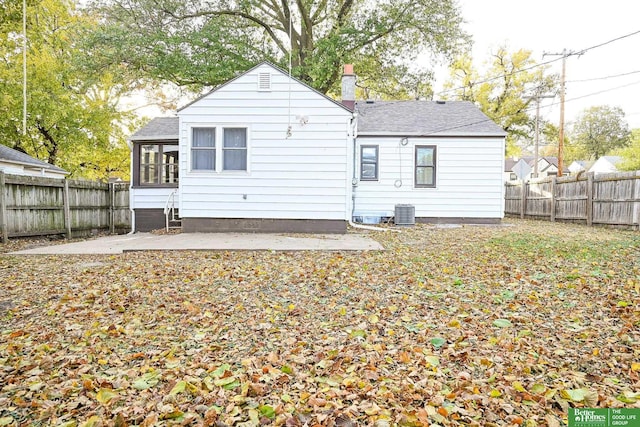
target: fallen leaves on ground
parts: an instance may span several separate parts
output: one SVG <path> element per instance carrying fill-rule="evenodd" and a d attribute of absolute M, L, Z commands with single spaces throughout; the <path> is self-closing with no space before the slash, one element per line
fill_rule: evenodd
<path fill-rule="evenodd" d="M 640 407 L 640 237 L 637 232 L 597 229 L 577 225 L 508 220 L 515 226 L 442 228 L 420 225 L 394 233 L 368 233 L 387 249 L 368 252 L 149 252 L 107 256 L 0 256 L 0 427 L 24 425 L 91 426 L 113 425 L 324 426 L 557 426 L 565 421 L 568 407 Z"/>

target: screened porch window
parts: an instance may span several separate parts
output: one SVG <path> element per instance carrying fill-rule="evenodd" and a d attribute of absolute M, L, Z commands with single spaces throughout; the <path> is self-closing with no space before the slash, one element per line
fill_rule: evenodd
<path fill-rule="evenodd" d="M 431 188 L 435 187 L 436 179 L 436 146 L 415 146 L 415 186 L 420 187 Z"/>
<path fill-rule="evenodd" d="M 178 144 L 156 143 L 152 144 L 140 144 L 138 149 L 139 167 L 137 175 L 134 178 L 134 184 L 145 186 L 176 186 L 178 182 L 179 167 L 178 166 Z"/>
<path fill-rule="evenodd" d="M 192 128 L 191 160 L 192 164 L 192 170 L 197 171 L 214 171 L 216 163 L 216 128 L 208 127 L 206 128 Z"/>
<path fill-rule="evenodd" d="M 224 128 L 223 135 L 223 170 L 228 171 L 232 170 L 247 171 L 247 128 Z"/>

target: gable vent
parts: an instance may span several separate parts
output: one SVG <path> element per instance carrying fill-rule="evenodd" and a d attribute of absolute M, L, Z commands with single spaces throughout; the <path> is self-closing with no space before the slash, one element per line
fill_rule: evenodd
<path fill-rule="evenodd" d="M 267 91 L 271 90 L 271 74 L 268 72 L 260 72 L 258 75 L 258 90 L 261 91 Z"/>

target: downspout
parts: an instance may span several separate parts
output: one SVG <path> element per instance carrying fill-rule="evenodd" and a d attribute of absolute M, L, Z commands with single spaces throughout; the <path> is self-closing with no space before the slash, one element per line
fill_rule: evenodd
<path fill-rule="evenodd" d="M 133 156 L 134 150 L 134 145 L 130 139 L 128 139 L 127 143 L 130 149 L 130 172 L 129 195 L 130 193 L 129 200 L 129 206 L 131 222 L 131 231 L 126 235 L 131 235 L 135 233 L 136 228 L 135 227 L 135 212 L 133 208 L 134 204 L 133 178 L 134 174 L 134 169 L 135 165 L 133 164 L 134 154 Z"/>

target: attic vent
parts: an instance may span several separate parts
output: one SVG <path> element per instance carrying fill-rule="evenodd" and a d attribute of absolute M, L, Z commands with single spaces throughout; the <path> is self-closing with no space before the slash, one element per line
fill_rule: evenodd
<path fill-rule="evenodd" d="M 394 221 L 395 225 L 415 225 L 415 206 L 408 204 L 396 204 L 395 207 L 395 216 Z"/>
<path fill-rule="evenodd" d="M 440 105 L 442 105 L 446 104 L 446 101 L 442 100 L 437 100 L 436 103 Z"/>
<path fill-rule="evenodd" d="M 271 90 L 271 74 L 268 72 L 260 72 L 258 75 L 258 90 L 261 91 L 267 91 Z"/>

